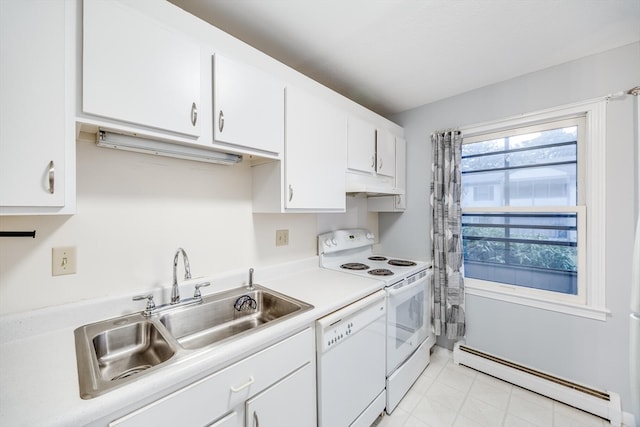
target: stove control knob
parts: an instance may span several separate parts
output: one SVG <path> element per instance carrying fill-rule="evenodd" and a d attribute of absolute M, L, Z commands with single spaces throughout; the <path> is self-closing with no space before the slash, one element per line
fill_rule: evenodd
<path fill-rule="evenodd" d="M 329 247 L 333 245 L 332 244 L 331 239 L 327 238 L 324 242 L 325 246 Z"/>
<path fill-rule="evenodd" d="M 334 245 L 334 246 L 338 244 L 336 239 L 334 238 L 332 239 L 331 240 L 332 245 Z"/>
<path fill-rule="evenodd" d="M 366 234 L 366 238 L 370 240 L 373 240 L 374 238 L 374 234 L 370 232 L 367 232 Z"/>

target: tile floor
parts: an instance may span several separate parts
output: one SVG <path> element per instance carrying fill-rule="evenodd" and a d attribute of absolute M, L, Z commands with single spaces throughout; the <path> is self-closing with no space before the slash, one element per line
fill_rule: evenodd
<path fill-rule="evenodd" d="M 392 414 L 383 416 L 374 423 L 375 427 L 527 427 L 533 426 L 548 427 L 601 427 L 611 425 L 608 421 L 476 371 L 453 363 L 452 352 L 436 346 L 431 355 L 431 362 Z"/>

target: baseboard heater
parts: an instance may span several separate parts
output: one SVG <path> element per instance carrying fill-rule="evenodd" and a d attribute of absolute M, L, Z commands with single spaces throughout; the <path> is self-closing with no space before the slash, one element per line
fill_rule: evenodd
<path fill-rule="evenodd" d="M 612 426 L 620 426 L 622 421 L 622 413 L 620 397 L 615 393 L 599 390 L 580 384 L 500 358 L 465 345 L 458 343 L 454 346 L 453 358 L 455 363 L 463 365 L 566 404 L 609 420 Z"/>

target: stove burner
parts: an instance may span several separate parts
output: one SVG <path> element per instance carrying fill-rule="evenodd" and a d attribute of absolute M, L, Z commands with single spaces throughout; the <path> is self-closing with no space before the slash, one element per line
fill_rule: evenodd
<path fill-rule="evenodd" d="M 388 260 L 388 264 L 395 266 L 407 267 L 416 266 L 416 263 L 412 261 L 396 259 Z"/>
<path fill-rule="evenodd" d="M 373 270 L 369 270 L 368 273 L 375 276 L 389 276 L 394 274 L 391 270 L 385 269 L 371 269 Z"/>
<path fill-rule="evenodd" d="M 387 259 L 386 257 L 382 256 L 372 256 L 367 259 L 374 261 L 386 261 Z"/>
<path fill-rule="evenodd" d="M 340 267 L 344 269 L 353 270 L 368 270 L 370 267 L 368 265 L 361 263 L 357 263 L 353 262 L 355 263 L 346 263 L 341 265 Z"/>

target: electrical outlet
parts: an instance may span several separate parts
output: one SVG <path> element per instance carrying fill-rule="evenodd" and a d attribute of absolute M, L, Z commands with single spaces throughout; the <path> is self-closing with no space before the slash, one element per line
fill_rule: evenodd
<path fill-rule="evenodd" d="M 75 247 L 62 247 L 52 248 L 52 275 L 55 276 L 71 274 L 75 274 L 77 271 L 77 248 Z"/>
<path fill-rule="evenodd" d="M 285 246 L 289 244 L 289 230 L 276 230 L 276 246 Z"/>

